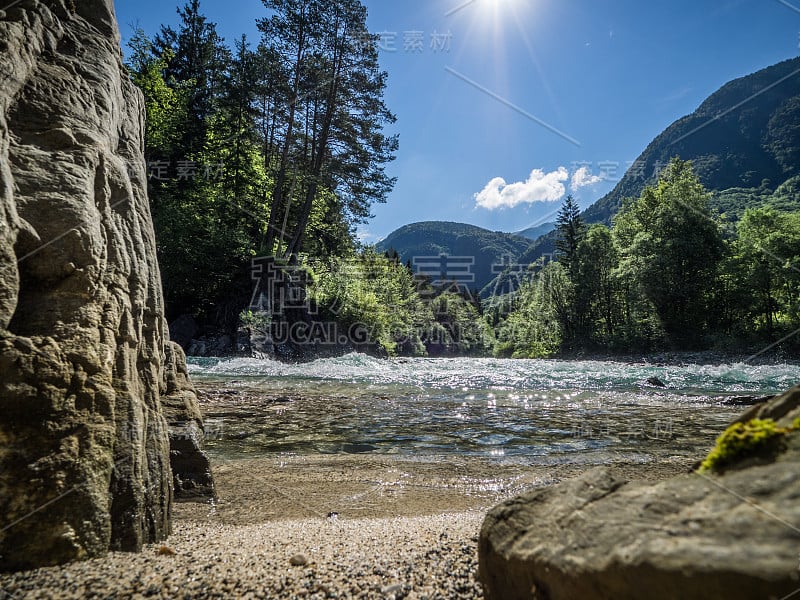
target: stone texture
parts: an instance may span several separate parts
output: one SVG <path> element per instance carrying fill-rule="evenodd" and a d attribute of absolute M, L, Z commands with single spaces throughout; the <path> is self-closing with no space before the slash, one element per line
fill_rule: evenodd
<path fill-rule="evenodd" d="M 772 462 L 745 460 L 719 476 L 689 474 L 654 485 L 626 482 L 602 467 L 558 486 L 532 492 L 493 508 L 483 523 L 479 544 L 480 571 L 487 599 L 624 599 L 646 598 L 650 600 L 724 598 L 728 599 L 783 598 L 800 589 L 800 432 L 788 435 L 784 452 Z M 762 416 L 771 415 L 787 425 L 798 412 L 800 387 L 750 410 Z"/>
<path fill-rule="evenodd" d="M 165 345 L 165 379 L 166 387 L 162 396 L 163 411 L 169 426 L 170 463 L 172 468 L 175 498 L 182 500 L 189 500 L 210 498 L 214 496 L 214 483 L 208 458 L 202 451 L 205 434 L 204 426 L 197 399 L 197 393 L 188 376 L 184 352 L 177 343 L 170 342 Z"/>
<path fill-rule="evenodd" d="M 163 539 L 169 533 L 172 490 L 167 423 L 161 410 L 160 390 L 167 387 L 164 368 L 165 321 L 160 279 L 147 196 L 143 141 L 144 110 L 142 97 L 129 80 L 121 61 L 120 41 L 111 0 L 22 0 L 0 14 L 0 508 L 0 570 L 34 567 L 101 555 L 110 549 L 138 551 L 144 543 Z"/>

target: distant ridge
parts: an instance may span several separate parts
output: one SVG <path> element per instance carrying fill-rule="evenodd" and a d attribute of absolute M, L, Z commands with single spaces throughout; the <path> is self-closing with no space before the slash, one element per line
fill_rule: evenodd
<path fill-rule="evenodd" d="M 517 232 L 514 234 L 531 240 L 535 240 L 555 230 L 556 226 L 556 222 L 548 222 Z"/>
<path fill-rule="evenodd" d="M 499 271 L 495 267 L 509 260 L 516 261 L 531 245 L 531 240 L 519 235 L 491 231 L 472 225 L 449 222 L 421 222 L 407 225 L 398 229 L 376 245 L 377 251 L 384 252 L 393 249 L 399 254 L 403 262 L 411 261 L 413 264 L 415 258 L 436 257 L 443 255 L 454 257 L 473 257 L 475 261 L 470 271 L 474 276 L 474 282 L 469 288 L 480 290 L 493 280 Z"/>

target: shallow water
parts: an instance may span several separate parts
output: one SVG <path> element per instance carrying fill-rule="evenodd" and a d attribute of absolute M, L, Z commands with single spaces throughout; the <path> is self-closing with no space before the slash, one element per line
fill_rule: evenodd
<path fill-rule="evenodd" d="M 476 457 L 508 464 L 598 464 L 684 461 L 704 455 L 718 433 L 744 408 L 725 404 L 734 396 L 777 394 L 800 381 L 800 366 L 788 364 L 762 365 L 741 364 L 664 366 L 595 361 L 551 361 L 483 359 L 406 359 L 382 360 L 355 354 L 296 366 L 256 359 L 189 359 L 189 371 L 204 391 L 209 451 L 214 457 L 230 459 L 259 456 L 338 454 L 368 454 L 412 460 L 445 461 L 450 457 Z M 655 375 L 667 385 L 666 389 L 647 387 L 644 382 Z"/>

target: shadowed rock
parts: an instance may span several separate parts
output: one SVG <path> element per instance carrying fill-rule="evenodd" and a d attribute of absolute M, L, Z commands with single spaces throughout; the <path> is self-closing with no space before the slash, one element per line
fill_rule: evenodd
<path fill-rule="evenodd" d="M 212 498 L 214 494 L 214 485 L 209 460 L 202 450 L 205 434 L 205 430 L 197 399 L 197 393 L 188 376 L 184 352 L 178 344 L 170 342 L 165 345 L 166 359 L 165 363 L 166 391 L 162 398 L 163 410 L 169 426 L 170 462 L 173 474 L 174 490 L 176 499 L 187 500 Z"/>
<path fill-rule="evenodd" d="M 653 376 L 654 377 L 650 377 L 646 380 L 646 384 L 653 387 L 664 388 L 666 388 L 666 384 L 657 377 Z"/>

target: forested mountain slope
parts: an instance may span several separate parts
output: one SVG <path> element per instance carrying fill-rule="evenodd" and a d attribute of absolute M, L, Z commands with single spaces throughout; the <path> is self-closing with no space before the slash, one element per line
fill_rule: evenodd
<path fill-rule="evenodd" d="M 465 224 L 446 222 L 423 222 L 407 225 L 398 229 L 377 245 L 377 249 L 382 252 L 396 250 L 403 262 L 411 261 L 413 266 L 415 259 L 436 257 L 440 256 L 474 258 L 474 264 L 469 271 L 475 276 L 474 283 L 469 284 L 470 289 L 483 289 L 500 271 L 496 268 L 505 261 L 514 260 L 527 251 L 531 244 L 530 240 L 518 235 L 496 232 Z"/>

